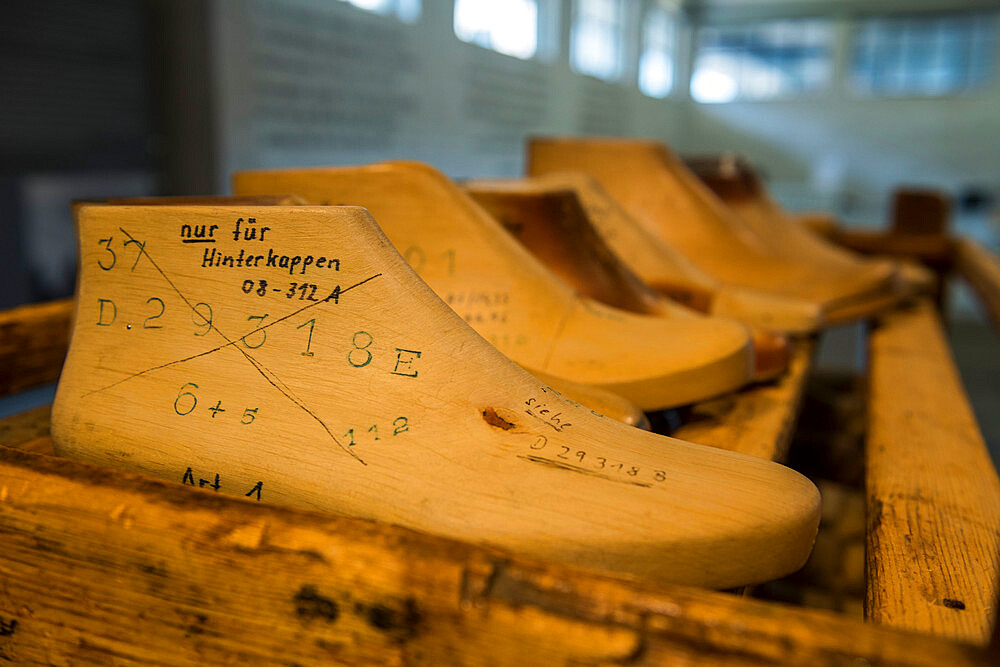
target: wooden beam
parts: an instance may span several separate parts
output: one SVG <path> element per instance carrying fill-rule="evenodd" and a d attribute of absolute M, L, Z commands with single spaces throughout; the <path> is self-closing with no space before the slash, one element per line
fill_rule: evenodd
<path fill-rule="evenodd" d="M 831 17 L 836 19 L 871 16 L 872 5 L 865 0 L 811 0 L 807 3 L 800 0 L 758 0 L 750 3 L 745 0 L 687 0 L 679 3 L 690 13 L 694 14 L 701 24 L 744 22 L 777 19 Z M 982 10 L 985 3 L 981 0 L 880 0 L 877 11 L 881 14 L 917 14 L 931 12 L 948 12 Z"/>
<path fill-rule="evenodd" d="M 882 231 L 852 230 L 839 229 L 832 232 L 830 240 L 861 253 L 913 258 L 936 266 L 949 265 L 953 255 L 953 241 L 949 237 L 934 235 L 920 235 L 888 234 Z"/>
<path fill-rule="evenodd" d="M 676 586 L 645 589 L 627 581 L 521 559 L 509 553 L 443 539 L 384 524 L 258 505 L 143 477 L 0 447 L 0 658 L 20 664 L 106 662 L 172 665 L 228 662 L 301 664 L 325 661 L 358 664 L 664 664 L 806 664 L 881 663 L 924 665 L 989 665 L 989 655 L 975 647 L 858 623 L 833 614 L 749 600 L 726 594 Z"/>
<path fill-rule="evenodd" d="M 870 337 L 871 376 L 869 426 L 866 459 L 868 518 L 868 576 L 866 615 L 873 621 L 894 627 L 984 644 L 989 640 L 998 593 L 997 577 L 1000 565 L 1000 483 L 967 399 L 934 307 L 923 301 L 913 308 L 889 315 Z"/>
<path fill-rule="evenodd" d="M 969 239 L 962 239 L 957 243 L 956 254 L 956 267 L 959 272 L 977 294 L 987 315 L 996 329 L 1000 332 L 1000 259 L 981 245 Z"/>
<path fill-rule="evenodd" d="M 0 396 L 18 392 L 54 382 L 58 379 L 68 344 L 73 306 L 72 299 L 23 306 L 0 312 Z"/>
<path fill-rule="evenodd" d="M 685 440 L 779 461 L 785 458 L 798 413 L 804 388 L 816 349 L 816 339 L 800 339 L 793 342 L 795 346 L 788 372 L 776 381 L 751 386 L 737 393 L 693 406 L 682 425 L 672 436 Z"/>
<path fill-rule="evenodd" d="M 832 213 L 817 211 L 789 213 L 789 217 L 799 224 L 809 229 L 813 232 L 825 238 L 831 238 L 838 228 L 838 219 Z"/>
<path fill-rule="evenodd" d="M 0 445 L 43 454 L 54 454 L 54 449 L 51 442 L 49 425 L 51 413 L 51 405 L 44 405 L 0 420 Z"/>

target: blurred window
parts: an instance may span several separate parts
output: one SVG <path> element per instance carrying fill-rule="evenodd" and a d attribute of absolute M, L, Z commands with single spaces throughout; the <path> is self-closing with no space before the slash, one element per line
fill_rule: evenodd
<path fill-rule="evenodd" d="M 668 95 L 673 88 L 674 78 L 674 55 L 676 30 L 674 17 L 664 9 L 652 8 L 646 14 L 642 30 L 642 51 L 639 62 L 638 85 L 641 92 L 650 97 L 662 98 Z"/>
<path fill-rule="evenodd" d="M 538 51 L 538 4 L 536 0 L 509 0 L 505 3 L 494 0 L 455 0 L 453 21 L 455 35 L 460 39 L 508 55 L 524 59 L 533 58 Z"/>
<path fill-rule="evenodd" d="M 573 4 L 573 20 L 571 30 L 570 63 L 574 71 L 609 81 L 618 79 L 622 75 L 623 57 L 624 8 L 622 0 L 575 0 Z"/>
<path fill-rule="evenodd" d="M 957 93 L 980 87 L 989 81 L 992 75 L 997 28 L 996 13 L 963 13 L 944 15 L 870 18 L 860 21 L 855 33 L 851 75 L 852 87 L 860 93 L 887 96 L 933 96 Z"/>
<path fill-rule="evenodd" d="M 392 15 L 402 21 L 409 23 L 417 21 L 421 17 L 422 5 L 422 0 L 340 0 L 366 11 L 384 15 Z"/>
<path fill-rule="evenodd" d="M 695 60 L 690 86 L 692 98 L 701 103 L 721 103 L 739 100 L 763 100 L 813 95 L 829 88 L 833 71 L 833 29 L 831 21 L 824 19 L 792 19 L 727 26 L 710 26 L 698 30 Z"/>

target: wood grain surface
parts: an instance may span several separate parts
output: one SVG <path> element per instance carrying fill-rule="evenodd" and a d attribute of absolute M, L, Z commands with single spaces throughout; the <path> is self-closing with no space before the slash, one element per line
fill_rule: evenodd
<path fill-rule="evenodd" d="M 798 231 L 812 249 L 810 257 L 803 256 L 800 242 L 796 254 L 790 254 L 777 243 L 753 230 L 706 187 L 664 144 L 652 140 L 589 137 L 532 138 L 527 147 L 527 169 L 533 177 L 560 171 L 584 171 L 595 178 L 644 229 L 680 251 L 685 257 L 722 283 L 803 300 L 821 308 L 823 319 L 817 325 L 840 316 L 837 311 L 848 305 L 853 309 L 872 300 L 874 309 L 880 309 L 882 297 L 895 291 L 895 268 L 889 264 L 851 262 L 848 267 L 816 262 L 816 245 L 824 256 L 839 253 L 803 230 Z M 768 224 L 769 234 L 773 234 L 773 224 Z"/>
<path fill-rule="evenodd" d="M 391 525 L 253 504 L 136 475 L 0 448 L 0 661 L 22 664 L 381 664 L 529 665 L 804 664 L 987 665 L 992 656 L 974 647 L 863 624 L 828 613 L 794 608 L 681 586 L 644 587 L 580 570 L 528 561 L 498 550 L 436 538 Z"/>
<path fill-rule="evenodd" d="M 997 578 L 1000 565 L 1000 483 L 963 389 L 935 310 L 928 302 L 922 302 L 914 308 L 889 315 L 870 337 L 870 402 L 866 464 L 868 516 L 868 576 L 866 616 L 885 625 L 984 644 L 990 637 L 998 591 Z"/>
<path fill-rule="evenodd" d="M 644 262 L 665 270 L 680 269 L 675 263 L 677 254 L 657 252 L 655 237 L 644 235 L 628 216 L 600 197 L 599 187 L 582 176 L 590 188 L 577 179 L 567 182 L 544 178 L 526 179 L 487 179 L 465 182 L 465 190 L 539 260 L 581 294 L 618 309 L 661 317 L 695 316 L 692 310 L 707 312 L 712 301 L 711 294 L 691 283 L 678 298 L 669 298 L 648 286 L 624 260 L 641 255 Z M 755 365 L 753 380 L 773 379 L 786 371 L 790 355 L 787 338 L 765 330 L 752 330 Z M 678 270 L 674 285 L 693 280 Z M 632 237 L 627 249 L 621 242 L 621 236 Z M 574 183 L 590 194 L 581 196 Z M 611 244 L 611 238 L 617 239 L 618 251 Z"/>
<path fill-rule="evenodd" d="M 681 439 L 779 461 L 784 460 L 794 429 L 804 388 L 815 355 L 816 339 L 806 338 L 794 341 L 794 348 L 788 373 L 773 382 L 755 385 L 737 393 L 693 406 L 683 424 L 673 435 Z"/>
<path fill-rule="evenodd" d="M 950 264 L 953 252 L 953 242 L 949 237 L 934 235 L 914 235 L 888 234 L 882 231 L 873 231 L 858 229 L 836 229 L 832 235 L 832 240 L 841 245 L 861 253 L 913 258 L 935 265 Z"/>
<path fill-rule="evenodd" d="M 237 172 L 233 179 L 234 192 L 245 195 L 292 191 L 316 205 L 347 203 L 365 207 L 414 271 L 480 334 L 511 359 L 525 368 L 615 392 L 646 411 L 685 405 L 736 390 L 753 378 L 749 337 L 744 327 L 726 320 L 694 317 L 675 306 L 669 316 L 647 317 L 609 307 L 579 293 L 557 277 L 448 177 L 426 164 L 400 161 L 360 166 Z"/>
<path fill-rule="evenodd" d="M 1000 332 L 1000 259 L 995 255 L 978 243 L 970 239 L 962 239 L 956 243 L 956 269 L 975 291 L 981 302 L 983 309 L 995 328 Z"/>
<path fill-rule="evenodd" d="M 39 407 L 0 419 L 0 445 L 43 454 L 54 454 L 50 433 L 51 405 L 44 405 Z"/>
<path fill-rule="evenodd" d="M 70 321 L 73 305 L 70 299 L 22 306 L 0 312 L 0 396 L 18 392 L 54 382 L 58 379 L 70 334 Z"/>
<path fill-rule="evenodd" d="M 418 278 L 363 208 L 292 206 L 84 206 L 79 209 L 81 260 L 76 325 L 52 413 L 52 437 L 59 455 L 274 504 L 329 511 L 406 526 L 455 539 L 489 543 L 532 556 L 641 578 L 723 588 L 768 580 L 798 569 L 809 553 L 818 521 L 820 497 L 806 477 L 770 461 L 644 432 L 599 415 L 547 387 L 488 344 Z M 624 337 L 607 362 L 638 354 L 639 341 Z M 746 330 L 731 322 L 741 345 Z M 643 345 L 667 347 L 658 338 Z"/>

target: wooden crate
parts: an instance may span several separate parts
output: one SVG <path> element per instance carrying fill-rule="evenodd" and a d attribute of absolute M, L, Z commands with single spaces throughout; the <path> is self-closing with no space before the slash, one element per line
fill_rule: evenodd
<path fill-rule="evenodd" d="M 140 663 L 145 664 L 239 663 L 616 664 L 998 664 L 996 642 L 991 642 L 1000 567 L 1000 485 L 966 398 L 933 305 L 920 302 L 880 319 L 869 338 L 870 360 L 866 464 L 867 550 L 865 621 L 842 614 L 754 599 L 743 592 L 720 592 L 680 586 L 659 586 L 531 560 L 490 547 L 447 540 L 392 526 L 333 515 L 256 505 L 179 485 L 53 457 L 47 406 L 0 421 L 0 660 L 20 664 Z M 780 380 L 691 408 L 676 437 L 779 460 L 785 459 L 816 344 L 806 339 L 798 343 L 790 373 Z M 0 392 L 10 393 L 55 380 L 65 349 L 71 303 L 58 302 L 0 313 Z M 974 244 L 949 242 L 948 255 L 997 317 L 1000 264 Z"/>

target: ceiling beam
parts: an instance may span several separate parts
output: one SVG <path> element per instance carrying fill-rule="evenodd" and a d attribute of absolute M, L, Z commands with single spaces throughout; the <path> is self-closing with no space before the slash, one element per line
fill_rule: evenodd
<path fill-rule="evenodd" d="M 1000 10 L 1000 0 L 878 0 L 874 2 L 867 0 L 685 0 L 682 7 L 688 16 L 700 21 L 717 22 L 742 21 L 757 19 L 811 17 L 823 16 L 842 17 L 906 13 L 946 12 L 982 10 Z"/>

